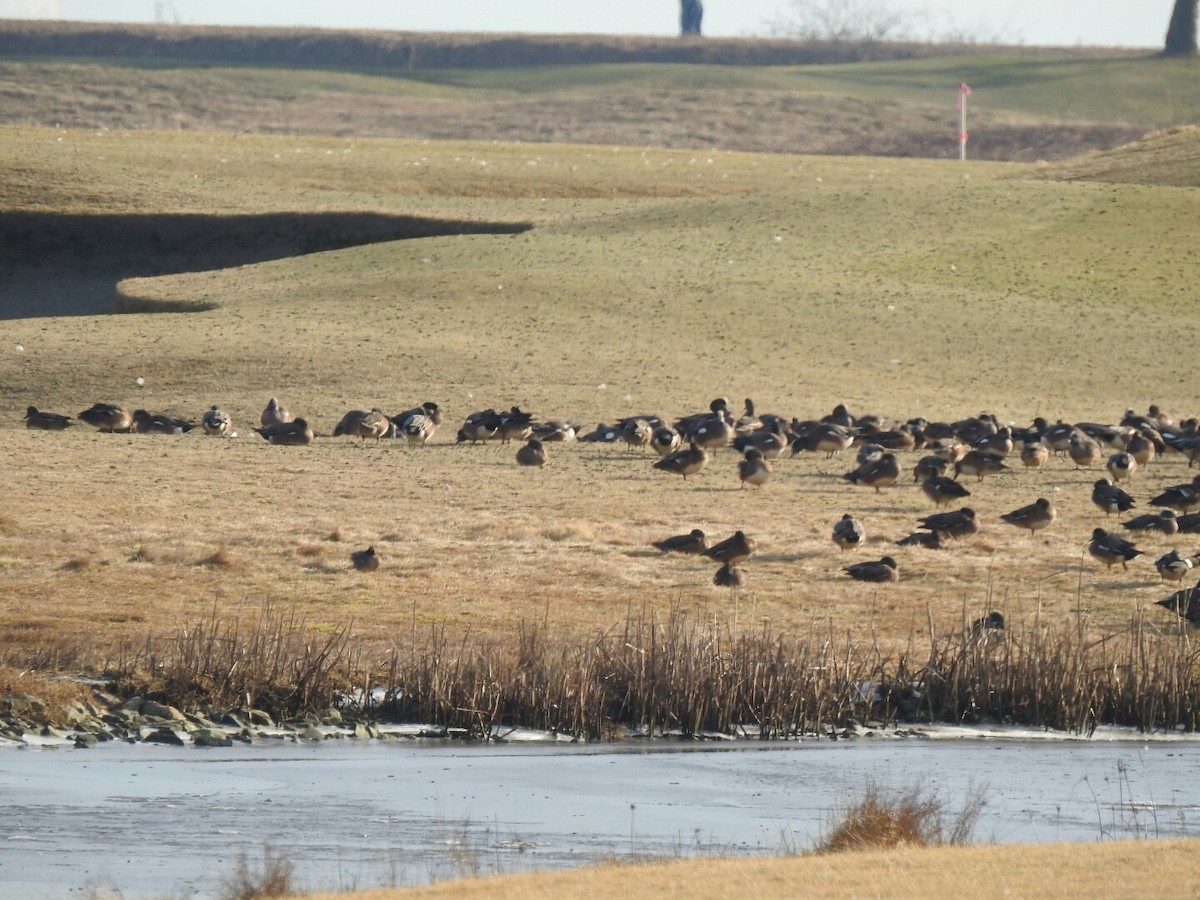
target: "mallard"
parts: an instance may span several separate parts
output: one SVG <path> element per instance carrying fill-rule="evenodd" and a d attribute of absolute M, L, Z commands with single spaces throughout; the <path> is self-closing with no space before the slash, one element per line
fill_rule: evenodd
<path fill-rule="evenodd" d="M 930 475 L 921 485 L 922 492 L 939 506 L 957 499 L 961 499 L 970 496 L 970 491 L 950 478 L 938 475 Z"/>
<path fill-rule="evenodd" d="M 1122 527 L 1131 532 L 1157 532 L 1170 536 L 1178 533 L 1179 527 L 1177 513 L 1173 510 L 1165 509 L 1153 514 L 1147 514 L 1135 517 L 1122 523 Z"/>
<path fill-rule="evenodd" d="M 379 559 L 373 546 L 369 546 L 366 550 L 356 551 L 351 554 L 351 561 L 354 568 L 359 571 L 364 572 L 373 572 L 377 570 L 379 566 Z"/>
<path fill-rule="evenodd" d="M 973 535 L 978 533 L 979 527 L 975 511 L 969 507 L 964 507 L 956 511 L 933 514 L 919 520 L 919 527 L 938 534 L 944 538 L 959 538 Z"/>
<path fill-rule="evenodd" d="M 271 397 L 261 416 L 260 424 L 265 428 L 275 425 L 291 423 L 295 420 L 291 413 L 285 408 L 281 407 L 277 398 Z"/>
<path fill-rule="evenodd" d="M 1120 563 L 1126 570 L 1128 561 L 1143 553 L 1130 542 L 1116 535 L 1108 533 L 1102 528 L 1095 528 L 1088 549 L 1089 554 L 1108 567 Z"/>
<path fill-rule="evenodd" d="M 834 526 L 832 533 L 832 538 L 835 544 L 840 547 L 843 551 L 861 546 L 866 539 L 865 530 L 862 525 L 853 515 L 846 513 Z"/>
<path fill-rule="evenodd" d="M 1126 479 L 1131 479 L 1138 468 L 1138 462 L 1131 453 L 1123 450 L 1110 455 L 1106 463 L 1106 467 L 1114 482 L 1119 482 Z"/>
<path fill-rule="evenodd" d="M 1172 550 L 1156 559 L 1155 564 L 1156 569 L 1164 581 L 1179 582 L 1194 568 L 1196 557 L 1182 557 L 1176 548 Z"/>
<path fill-rule="evenodd" d="M 254 430 L 270 443 L 278 445 L 300 446 L 312 444 L 316 436 L 303 418 L 296 418 L 290 422 L 282 423 L 255 429 Z"/>
<path fill-rule="evenodd" d="M 49 412 L 41 411 L 33 406 L 29 406 L 24 417 L 27 429 L 58 431 L 71 427 L 74 423 L 70 416 Z"/>
<path fill-rule="evenodd" d="M 409 443 L 424 446 L 442 424 L 443 416 L 437 403 L 429 400 L 420 405 L 390 418 L 396 435 Z"/>
<path fill-rule="evenodd" d="M 985 475 L 997 473 L 1010 469 L 1000 457 L 983 451 L 972 449 L 954 464 L 955 480 L 963 474 L 976 476 L 977 481 L 982 481 Z"/>
<path fill-rule="evenodd" d="M 718 586 L 724 587 L 737 588 L 744 586 L 745 582 L 745 575 L 742 569 L 735 565 L 726 563 L 717 570 L 714 576 L 713 583 Z"/>
<path fill-rule="evenodd" d="M 898 566 L 895 560 L 890 556 L 886 556 L 877 561 L 863 562 L 844 567 L 843 571 L 850 575 L 855 580 L 878 583 L 889 582 L 895 582 L 899 580 Z"/>
<path fill-rule="evenodd" d="M 900 469 L 894 453 L 886 452 L 877 459 L 865 463 L 854 470 L 843 475 L 844 479 L 854 484 L 863 484 L 874 488 L 875 492 L 879 493 L 883 487 L 891 486 L 900 476 Z"/>
<path fill-rule="evenodd" d="M 708 455 L 704 448 L 691 443 L 687 449 L 681 450 L 664 457 L 653 464 L 653 468 L 664 471 L 680 474 L 686 480 L 687 476 L 698 473 L 707 465 Z"/>
<path fill-rule="evenodd" d="M 78 418 L 104 432 L 128 432 L 133 424 L 132 415 L 123 407 L 115 404 L 97 403 L 79 414 Z"/>
<path fill-rule="evenodd" d="M 1040 441 L 1031 441 L 1024 443 L 1019 457 L 1026 468 L 1038 468 L 1042 467 L 1049 457 L 1050 452 L 1046 445 Z"/>
<path fill-rule="evenodd" d="M 1200 624 L 1200 585 L 1193 586 L 1176 592 L 1164 599 L 1155 603 L 1175 612 L 1183 619 L 1193 625 Z"/>
<path fill-rule="evenodd" d="M 1047 527 L 1055 521 L 1057 514 L 1055 507 L 1045 498 L 1038 498 L 1035 502 L 1000 516 L 1002 520 L 1019 528 L 1030 530 L 1032 536 L 1036 531 Z"/>
<path fill-rule="evenodd" d="M 131 432 L 141 434 L 159 434 L 176 435 L 186 433 L 194 428 L 194 424 L 189 421 L 164 414 L 153 414 L 143 409 L 136 409 L 132 414 Z"/>
<path fill-rule="evenodd" d="M 1152 506 L 1171 508 L 1181 513 L 1186 513 L 1193 507 L 1200 507 L 1200 475 L 1198 475 L 1189 483 L 1179 484 L 1168 487 L 1149 501 Z"/>
<path fill-rule="evenodd" d="M 516 458 L 518 465 L 528 467 L 543 467 L 550 463 L 550 458 L 541 441 L 535 438 L 530 438 L 526 444 L 517 451 Z"/>
<path fill-rule="evenodd" d="M 703 530 L 697 528 L 688 533 L 674 536 L 652 542 L 652 545 L 663 553 L 702 554 L 708 547 L 706 535 Z"/>
<path fill-rule="evenodd" d="M 352 435 L 360 437 L 360 442 L 372 436 L 377 442 L 392 429 L 392 422 L 378 407 L 371 410 L 352 410 L 346 413 L 335 427 L 333 431 L 333 436 Z"/>
<path fill-rule="evenodd" d="M 735 534 L 703 551 L 702 555 L 724 564 L 735 565 L 748 559 L 754 552 L 756 548 L 756 542 L 739 529 Z"/>
<path fill-rule="evenodd" d="M 1091 496 L 1092 501 L 1095 505 L 1106 513 L 1106 518 L 1115 511 L 1118 515 L 1131 509 L 1136 505 L 1132 497 L 1126 492 L 1112 483 L 1109 479 L 1099 479 L 1094 484 Z"/>
<path fill-rule="evenodd" d="M 203 415 L 201 424 L 205 433 L 211 436 L 232 436 L 232 423 L 230 417 L 217 406 L 213 405 Z"/>
<path fill-rule="evenodd" d="M 763 456 L 762 452 L 755 448 L 751 448 L 746 451 L 743 459 L 739 462 L 738 471 L 742 489 L 748 484 L 755 486 L 762 486 L 772 476 L 772 468 L 770 464 Z"/>

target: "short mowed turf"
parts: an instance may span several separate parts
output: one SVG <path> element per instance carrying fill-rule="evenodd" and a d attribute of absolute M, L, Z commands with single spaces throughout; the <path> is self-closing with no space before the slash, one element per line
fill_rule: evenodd
<path fill-rule="evenodd" d="M 895 647 L 998 608 L 1013 622 L 1080 623 L 1100 640 L 1123 632 L 1138 614 L 1166 633 L 1178 620 L 1152 604 L 1167 594 L 1151 562 L 1165 550 L 1200 551 L 1193 536 L 1137 538 L 1146 555 L 1109 571 L 1085 552 L 1093 527 L 1121 528 L 1088 500 L 1102 467 L 1079 469 L 1065 457 L 966 483 L 983 528 L 945 551 L 894 546 L 934 509 L 908 473 L 920 452 L 901 453 L 902 480 L 879 493 L 844 481 L 854 453 L 781 458 L 765 487 L 741 489 L 733 450 L 716 451 L 704 472 L 687 480 L 652 469 L 652 452 L 580 443 L 552 445 L 545 470 L 518 468 L 513 445 L 455 443 L 455 431 L 469 412 L 513 406 L 591 427 L 636 414 L 674 418 L 705 409 L 716 396 L 796 419 L 818 418 L 844 402 L 852 413 L 951 421 L 985 411 L 1022 426 L 1036 417 L 1110 423 L 1153 402 L 1180 419 L 1197 413 L 1185 341 L 1196 329 L 1194 230 L 1197 132 L 1165 134 L 1136 147 L 1055 167 L 907 159 L 840 158 L 583 146 L 8 128 L 0 145 L 6 209 L 44 216 L 96 216 L 83 246 L 20 261 L 8 294 L 110 277 L 113 302 L 138 313 L 6 319 L 0 349 L 0 431 L 7 483 L 0 529 L 0 642 L 11 661 L 77 652 L 94 659 L 212 615 L 249 615 L 269 603 L 291 607 L 318 633 L 347 624 L 379 663 L 427 629 L 504 641 L 532 622 L 575 640 L 610 629 L 634 612 L 664 617 L 682 607 L 734 629 L 831 630 Z M 299 232 L 311 216 L 362 213 L 527 226 L 521 233 L 456 235 L 377 243 L 218 269 L 122 280 L 121 259 L 154 259 L 154 247 L 130 248 L 100 213 L 154 213 L 175 270 L 187 252 L 172 242 L 173 221 L 266 212 L 293 215 Z M 214 403 L 233 415 L 238 438 L 102 434 L 83 424 L 58 434 L 24 429 L 27 405 L 73 415 L 100 400 L 198 419 Z M 392 414 L 430 399 L 440 404 L 447 421 L 425 448 L 329 435 L 347 409 L 379 407 Z M 699 527 L 718 540 L 742 528 L 759 544 L 740 592 L 712 585 L 715 564 L 657 554 L 650 541 Z M 272 395 L 319 431 L 311 447 L 272 447 L 251 430 Z M 1143 513 L 1160 488 L 1192 478 L 1185 459 L 1167 454 L 1127 484 Z M 872 587 L 847 578 L 843 565 L 888 554 L 899 560 L 900 583 Z M 1041 497 L 1052 499 L 1060 518 L 1034 537 L 998 517 Z M 1121 162 L 1156 148 L 1171 184 L 1129 183 Z M 865 522 L 867 545 L 843 554 L 829 540 L 833 523 L 848 511 Z M 373 544 L 383 563 L 373 575 L 353 571 L 349 554 Z"/>

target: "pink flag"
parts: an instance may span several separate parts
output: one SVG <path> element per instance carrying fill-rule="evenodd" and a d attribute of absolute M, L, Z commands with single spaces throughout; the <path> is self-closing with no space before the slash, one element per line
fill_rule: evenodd
<path fill-rule="evenodd" d="M 972 90 L 969 85 L 962 83 L 958 89 L 956 107 L 962 110 L 964 98 L 972 94 Z"/>

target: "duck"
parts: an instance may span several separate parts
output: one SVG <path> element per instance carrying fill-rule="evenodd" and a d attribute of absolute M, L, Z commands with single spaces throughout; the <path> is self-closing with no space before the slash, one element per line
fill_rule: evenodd
<path fill-rule="evenodd" d="M 1000 428 L 994 433 L 979 435 L 971 444 L 972 449 L 1001 458 L 1007 457 L 1014 450 L 1014 442 L 1011 428 L 1005 426 Z"/>
<path fill-rule="evenodd" d="M 922 531 L 915 532 L 895 542 L 897 546 L 916 546 L 928 549 L 944 549 L 947 545 L 939 532 L 931 532 Z"/>
<path fill-rule="evenodd" d="M 51 412 L 41 411 L 33 406 L 29 406 L 24 417 L 27 428 L 37 430 L 60 431 L 72 426 L 74 423 L 71 417 Z"/>
<path fill-rule="evenodd" d="M 150 413 L 143 409 L 136 409 L 132 414 L 132 424 L 130 428 L 131 433 L 146 434 L 159 434 L 176 435 L 186 433 L 194 428 L 194 424 L 189 421 L 164 414 Z"/>
<path fill-rule="evenodd" d="M 744 457 L 739 463 L 738 470 L 742 490 L 748 484 L 755 486 L 761 486 L 769 480 L 772 474 L 772 468 L 770 464 L 764 457 L 761 451 L 753 447 L 746 450 Z"/>
<path fill-rule="evenodd" d="M 893 557 L 886 556 L 877 561 L 863 562 L 844 567 L 843 571 L 856 580 L 875 583 L 894 582 L 899 580 L 898 566 Z"/>
<path fill-rule="evenodd" d="M 574 423 L 566 420 L 552 419 L 552 420 L 532 424 L 532 435 L 545 443 L 561 443 L 572 442 L 576 440 L 579 427 Z"/>
<path fill-rule="evenodd" d="M 715 416 L 695 426 L 691 431 L 690 438 L 697 446 L 703 449 L 719 449 L 729 445 L 733 438 L 734 431 L 727 414 Z"/>
<path fill-rule="evenodd" d="M 1174 485 L 1167 488 L 1150 500 L 1152 506 L 1171 508 L 1180 513 L 1186 513 L 1193 507 L 1200 507 L 1200 474 L 1193 478 L 1192 482 Z"/>
<path fill-rule="evenodd" d="M 1057 511 L 1047 498 L 1038 498 L 1035 502 L 1001 515 L 1002 520 L 1016 527 L 1029 530 L 1032 536 L 1037 531 L 1046 528 L 1057 519 Z"/>
<path fill-rule="evenodd" d="M 404 438 L 408 444 L 424 446 L 434 434 L 443 422 L 443 415 L 438 404 L 432 401 L 426 401 L 420 405 L 390 418 L 395 436 Z"/>
<path fill-rule="evenodd" d="M 1179 526 L 1177 514 L 1174 510 L 1164 509 L 1152 514 L 1147 514 L 1135 517 L 1122 523 L 1122 527 L 1131 532 L 1158 532 L 1168 536 L 1178 534 Z"/>
<path fill-rule="evenodd" d="M 1046 445 L 1040 441 L 1028 441 L 1023 444 L 1020 454 L 1021 461 L 1026 468 L 1039 468 L 1043 466 L 1050 456 L 1050 452 Z"/>
<path fill-rule="evenodd" d="M 579 441 L 586 443 L 615 443 L 621 440 L 621 429 L 615 426 L 610 426 L 602 422 L 598 424 L 597 428 L 580 436 Z"/>
<path fill-rule="evenodd" d="M 1135 502 L 1130 495 L 1107 478 L 1098 480 L 1094 483 L 1091 497 L 1093 504 L 1105 512 L 1107 517 L 1115 512 L 1119 515 L 1135 507 Z"/>
<path fill-rule="evenodd" d="M 739 588 L 744 586 L 746 578 L 743 570 L 739 567 L 730 563 L 726 563 L 719 568 L 714 575 L 713 582 L 717 586 L 733 588 Z"/>
<path fill-rule="evenodd" d="M 900 477 L 900 469 L 894 453 L 885 452 L 878 459 L 865 463 L 854 470 L 843 475 L 844 479 L 854 484 L 863 484 L 874 488 L 875 492 L 880 493 L 882 488 L 892 485 Z"/>
<path fill-rule="evenodd" d="M 1184 534 L 1200 534 L 1200 513 L 1193 513 L 1184 515 L 1178 517 L 1177 521 L 1179 528 L 1179 533 Z"/>
<path fill-rule="evenodd" d="M 500 415 L 493 409 L 489 408 L 469 414 L 457 434 L 457 443 L 469 442 L 473 444 L 490 440 L 498 436 L 502 420 Z"/>
<path fill-rule="evenodd" d="M 653 463 L 653 469 L 680 474 L 686 480 L 688 475 L 694 475 L 701 471 L 708 463 L 708 454 L 704 448 L 692 442 L 687 449 L 681 450 L 664 457 Z"/>
<path fill-rule="evenodd" d="M 970 496 L 970 491 L 950 478 L 939 475 L 931 475 L 922 482 L 921 491 L 938 506 Z"/>
<path fill-rule="evenodd" d="M 849 427 L 832 422 L 822 422 L 803 426 L 791 444 L 793 457 L 803 450 L 825 453 L 826 459 L 830 459 L 836 454 L 848 449 L 855 442 L 855 436 Z M 795 423 L 793 429 L 797 428 Z"/>
<path fill-rule="evenodd" d="M 832 533 L 832 539 L 836 545 L 844 551 L 848 549 L 853 549 L 862 545 L 866 538 L 864 526 L 851 514 L 847 512 L 834 526 Z"/>
<path fill-rule="evenodd" d="M 1190 588 L 1180 590 L 1163 599 L 1155 603 L 1175 612 L 1184 620 L 1193 625 L 1200 624 L 1200 585 L 1195 585 Z"/>
<path fill-rule="evenodd" d="M 718 397 L 709 403 L 709 412 L 689 414 L 675 421 L 672 426 L 680 433 L 682 439 L 689 440 L 693 437 L 696 428 L 716 418 L 726 420 L 731 424 L 733 420 L 729 407 L 729 401 L 723 397 Z"/>
<path fill-rule="evenodd" d="M 496 435 L 503 445 L 515 440 L 528 440 L 533 434 L 533 414 L 522 411 L 519 406 L 513 405 L 508 412 L 500 413 Z"/>
<path fill-rule="evenodd" d="M 373 546 L 369 546 L 367 549 L 353 552 L 351 555 L 351 561 L 353 566 L 357 571 L 364 572 L 373 572 L 377 570 L 379 566 L 379 558 Z"/>
<path fill-rule="evenodd" d="M 1106 468 L 1115 483 L 1132 478 L 1139 466 L 1137 461 L 1133 455 L 1125 450 L 1121 450 L 1111 455 L 1106 462 Z"/>
<path fill-rule="evenodd" d="M 651 443 L 656 431 L 647 419 L 639 417 L 624 420 L 620 432 L 620 437 L 630 448 L 643 448 Z M 676 435 L 676 444 L 678 439 Z"/>
<path fill-rule="evenodd" d="M 975 637 L 983 637 L 993 632 L 1004 631 L 1006 626 L 1005 619 L 1002 613 L 998 611 L 993 611 L 982 617 L 975 620 L 970 627 L 970 634 Z"/>
<path fill-rule="evenodd" d="M 516 458 L 518 465 L 526 467 L 543 467 L 549 463 L 550 459 L 541 441 L 536 438 L 530 438 L 526 444 L 517 451 Z"/>
<path fill-rule="evenodd" d="M 738 452 L 743 452 L 752 447 L 760 451 L 763 457 L 767 459 L 777 459 L 788 446 L 788 439 L 784 431 L 784 426 L 781 420 L 773 417 L 760 428 L 734 438 L 732 445 Z"/>
<path fill-rule="evenodd" d="M 1067 452 L 1077 467 L 1088 467 L 1098 462 L 1103 454 L 1099 443 L 1080 431 L 1076 431 L 1070 437 L 1067 448 Z"/>
<path fill-rule="evenodd" d="M 707 539 L 704 530 L 697 528 L 685 534 L 677 535 L 653 542 L 652 545 L 664 554 L 671 553 L 676 553 L 694 555 L 702 554 L 708 547 Z"/>
<path fill-rule="evenodd" d="M 949 467 L 949 462 L 944 458 L 934 455 L 928 455 L 922 457 L 915 465 L 913 471 L 915 484 L 932 475 L 944 476 Z"/>
<path fill-rule="evenodd" d="M 724 564 L 735 565 L 748 559 L 754 552 L 756 548 L 756 542 L 741 530 L 737 530 L 735 534 L 703 551 L 701 555 Z"/>
<path fill-rule="evenodd" d="M 1120 563 L 1125 570 L 1129 561 L 1144 553 L 1130 542 L 1116 535 L 1108 533 L 1102 528 L 1095 528 L 1088 546 L 1088 553 L 1108 567 Z"/>
<path fill-rule="evenodd" d="M 733 424 L 733 428 L 736 435 L 746 435 L 763 427 L 763 422 L 757 415 L 755 409 L 755 404 L 751 398 L 744 399 L 744 413 Z"/>
<path fill-rule="evenodd" d="M 950 512 L 939 513 L 925 517 L 919 521 L 919 527 L 938 534 L 943 538 L 959 538 L 973 535 L 979 533 L 979 526 L 975 511 L 969 507 L 964 507 L 959 510 Z"/>
<path fill-rule="evenodd" d="M 335 427 L 333 431 L 333 436 L 352 435 L 359 436 L 362 443 L 367 437 L 373 437 L 377 442 L 391 431 L 393 427 L 392 422 L 378 407 L 371 410 L 352 410 L 347 412 Z"/>
<path fill-rule="evenodd" d="M 289 422 L 281 423 L 254 429 L 258 433 L 271 444 L 290 446 L 302 446 L 312 444 L 315 438 L 314 433 L 304 418 L 296 418 Z"/>
<path fill-rule="evenodd" d="M 963 474 L 976 476 L 977 481 L 982 481 L 985 475 L 998 473 L 1010 469 L 999 456 L 978 450 L 972 449 L 954 464 L 955 480 Z"/>
<path fill-rule="evenodd" d="M 122 406 L 104 403 L 97 403 L 80 413 L 77 418 L 95 427 L 100 431 L 109 433 L 120 432 L 129 432 L 133 424 L 132 415 Z"/>
<path fill-rule="evenodd" d="M 212 405 L 204 414 L 201 421 L 203 431 L 209 436 L 237 436 L 232 430 L 232 422 L 230 417 L 216 405 Z"/>
<path fill-rule="evenodd" d="M 661 424 L 652 431 L 650 445 L 662 458 L 678 451 L 682 442 L 681 436 L 671 425 Z"/>
<path fill-rule="evenodd" d="M 294 418 L 288 410 L 280 405 L 277 398 L 271 397 L 260 418 L 260 423 L 263 428 L 267 428 L 274 425 L 293 423 Z"/>
<path fill-rule="evenodd" d="M 1176 548 L 1172 550 L 1156 559 L 1155 564 L 1156 569 L 1164 581 L 1180 582 L 1194 567 L 1197 557 L 1182 557 Z"/>

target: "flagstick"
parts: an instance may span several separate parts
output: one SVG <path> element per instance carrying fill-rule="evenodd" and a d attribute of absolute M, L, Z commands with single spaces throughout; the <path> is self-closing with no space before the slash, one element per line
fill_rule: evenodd
<path fill-rule="evenodd" d="M 966 161 L 966 148 L 968 135 L 966 129 L 966 97 L 964 92 L 960 90 L 959 104 L 960 120 L 960 161 Z"/>

